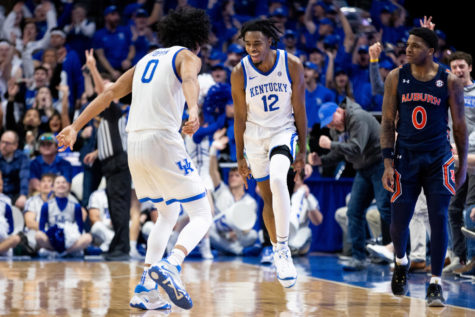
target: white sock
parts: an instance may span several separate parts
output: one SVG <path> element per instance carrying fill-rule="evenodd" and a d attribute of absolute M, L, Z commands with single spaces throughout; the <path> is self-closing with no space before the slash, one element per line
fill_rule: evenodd
<path fill-rule="evenodd" d="M 137 242 L 138 241 L 130 240 L 130 250 L 136 250 Z"/>
<path fill-rule="evenodd" d="M 154 264 L 162 259 L 166 246 L 176 223 L 180 212 L 180 204 L 175 204 L 167 205 L 163 203 L 154 204 L 158 211 L 158 218 L 151 231 L 147 241 L 147 249 L 145 263 Z"/>
<path fill-rule="evenodd" d="M 442 284 L 441 277 L 436 276 L 432 276 L 430 280 L 430 284 L 437 284 L 441 285 Z"/>
<path fill-rule="evenodd" d="M 270 177 L 270 186 L 272 194 L 272 199 L 275 222 L 277 241 L 277 248 L 285 247 L 287 244 L 289 233 L 289 226 L 291 206 L 290 205 L 290 197 L 287 184 L 287 176 L 290 166 L 290 162 L 289 158 L 281 154 L 277 154 L 272 156 L 269 169 Z"/>
<path fill-rule="evenodd" d="M 167 259 L 170 264 L 177 266 L 181 266 L 182 262 L 183 263 L 185 256 L 184 252 L 181 250 L 176 248 L 174 249 L 173 249 L 171 254 Z"/>
<path fill-rule="evenodd" d="M 406 254 L 402 259 L 401 259 L 397 257 L 396 258 L 396 263 L 399 265 L 407 265 L 408 263 L 408 259 Z"/>

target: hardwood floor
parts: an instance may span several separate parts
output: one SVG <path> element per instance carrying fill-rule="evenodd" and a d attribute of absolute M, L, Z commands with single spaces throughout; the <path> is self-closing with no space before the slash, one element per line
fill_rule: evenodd
<path fill-rule="evenodd" d="M 310 277 L 300 273 L 296 286 L 290 289 L 283 289 L 275 278 L 275 274 L 272 268 L 243 263 L 240 258 L 231 261 L 215 262 L 188 261 L 184 264 L 182 278 L 194 302 L 192 310 L 186 311 L 173 306 L 171 311 L 143 311 L 129 307 L 129 302 L 136 284 L 140 279 L 143 266 L 138 262 L 104 262 L 70 261 L 53 262 L 41 261 L 0 261 L 0 314 L 15 316 L 35 315 L 40 316 L 221 316 L 277 316 L 281 317 L 302 316 L 475 316 L 475 311 L 450 305 L 442 309 L 427 308 L 424 300 L 410 297 L 397 298 L 378 288 L 371 289 Z"/>

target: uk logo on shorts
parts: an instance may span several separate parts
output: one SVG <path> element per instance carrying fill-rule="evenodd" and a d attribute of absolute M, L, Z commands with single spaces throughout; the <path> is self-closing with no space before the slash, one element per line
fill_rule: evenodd
<path fill-rule="evenodd" d="M 180 161 L 176 162 L 176 163 L 180 170 L 183 170 L 185 176 L 194 171 L 194 170 L 191 166 L 191 161 L 190 163 L 186 157 L 183 161 Z"/>

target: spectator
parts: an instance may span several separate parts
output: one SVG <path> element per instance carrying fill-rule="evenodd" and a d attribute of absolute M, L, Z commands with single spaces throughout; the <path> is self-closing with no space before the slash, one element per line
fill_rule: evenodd
<path fill-rule="evenodd" d="M 91 41 L 95 31 L 96 31 L 96 26 L 95 22 L 88 19 L 86 7 L 80 3 L 76 3 L 71 13 L 71 23 L 67 25 L 63 29 L 66 35 L 66 41 L 71 50 L 75 51 L 80 61 L 80 65 L 84 64 L 85 60 L 83 52 L 91 47 Z"/>
<path fill-rule="evenodd" d="M 33 106 L 38 89 L 42 87 L 48 87 L 49 85 L 48 70 L 42 66 L 37 66 L 34 71 L 33 80 L 30 85 L 27 82 L 25 97 L 24 101 L 27 109 L 33 108 Z"/>
<path fill-rule="evenodd" d="M 13 234 L 14 226 L 13 218 L 12 213 L 12 208 L 10 204 L 0 199 L 0 255 L 11 255 L 14 253 L 11 250 L 21 242 L 21 234 Z M 3 184 L 1 172 L 0 175 L 0 193 L 2 190 Z"/>
<path fill-rule="evenodd" d="M 228 47 L 227 52 L 227 58 L 225 62 L 224 63 L 225 66 L 231 69 L 239 63 L 244 55 L 245 51 L 243 47 L 241 45 L 234 43 L 233 43 Z"/>
<path fill-rule="evenodd" d="M 119 25 L 120 17 L 117 7 L 113 5 L 106 7 L 104 13 L 105 27 L 99 30 L 94 34 L 93 45 L 101 68 L 111 75 L 114 80 L 118 78 L 123 70 L 130 68 L 133 59 L 135 55 L 135 49 L 132 43 L 132 36 L 128 28 Z"/>
<path fill-rule="evenodd" d="M 68 197 L 70 192 L 70 184 L 64 176 L 59 175 L 54 178 L 53 186 L 54 198 L 50 199 L 42 205 L 40 214 L 39 229 L 36 233 L 37 247 L 46 249 L 46 252 L 39 251 L 40 256 L 46 254 L 51 256 L 51 251 L 55 251 L 62 255 L 70 254 L 74 255 L 83 250 L 92 242 L 92 236 L 88 233 L 84 233 L 84 220 L 86 215 L 82 210 L 80 204 Z"/>
<path fill-rule="evenodd" d="M 297 37 L 296 33 L 292 30 L 288 29 L 289 30 L 286 30 L 283 37 L 284 49 L 288 52 L 298 57 L 304 62 L 306 57 L 305 53 L 297 48 Z"/>
<path fill-rule="evenodd" d="M 25 204 L 24 211 L 23 209 L 25 224 L 25 233 L 28 239 L 28 242 L 31 247 L 36 250 L 36 233 L 39 229 L 39 223 L 42 205 L 50 199 L 53 193 L 53 184 L 56 174 L 47 173 L 42 175 L 40 181 L 39 192 L 33 196 L 29 197 Z"/>
<path fill-rule="evenodd" d="M 221 131 L 216 137 L 212 144 L 210 152 L 209 172 L 214 190 L 213 194 L 216 210 L 216 218 L 224 214 L 225 218 L 227 211 L 240 205 L 239 211 L 245 213 L 246 217 L 255 217 L 257 220 L 257 202 L 244 190 L 244 182 L 239 173 L 237 168 L 232 168 L 229 172 L 227 185 L 222 181 L 218 167 L 217 151 L 225 148 L 227 142 L 227 138 Z M 258 237 L 257 231 L 252 228 L 246 231 L 234 226 L 228 220 L 227 224 L 221 221 L 216 221 L 210 230 L 211 246 L 217 250 L 236 255 L 243 255 L 246 249 L 254 245 Z"/>
<path fill-rule="evenodd" d="M 133 15 L 133 24 L 129 27 L 132 35 L 132 42 L 135 49 L 135 55 L 132 61 L 132 65 L 134 65 L 144 56 L 149 52 L 149 46 L 157 44 L 157 40 L 151 28 L 148 26 L 147 21 L 149 16 L 146 10 L 142 9 L 138 9 Z"/>
<path fill-rule="evenodd" d="M 323 220 L 323 216 L 320 210 L 319 204 L 316 198 L 311 194 L 308 186 L 303 181 L 303 175 L 299 174 L 296 178 L 294 189 L 291 199 L 291 213 L 290 218 L 291 228 L 289 236 L 289 246 L 293 255 L 304 255 L 308 253 L 310 249 L 312 238 L 312 231 L 309 227 L 310 221 L 313 225 L 317 226 L 321 224 Z"/>
<path fill-rule="evenodd" d="M 57 141 L 54 135 L 50 133 L 44 133 L 38 138 L 40 155 L 31 161 L 30 168 L 30 176 L 29 180 L 30 192 L 33 193 L 39 191 L 40 187 L 39 185 L 41 176 L 45 173 L 52 173 L 62 175 L 70 183 L 72 179 L 72 167 L 70 163 L 58 156 L 58 148 Z"/>
<path fill-rule="evenodd" d="M 15 131 L 7 130 L 2 134 L 0 144 L 0 167 L 3 177 L 3 192 L 12 199 L 16 207 L 22 210 L 24 207 L 28 194 L 28 185 L 30 161 L 28 157 L 22 151 L 18 149 L 19 141 L 18 135 Z"/>
<path fill-rule="evenodd" d="M 90 195 L 88 208 L 89 218 L 91 222 L 91 228 L 90 232 L 96 245 L 100 245 L 100 247 L 103 252 L 108 252 L 110 244 L 114 236 L 114 232 L 109 212 L 108 202 L 106 193 L 105 189 L 98 189 Z"/>
<path fill-rule="evenodd" d="M 70 117 L 72 118 L 76 103 L 79 103 L 78 99 L 81 97 L 84 90 L 84 81 L 81 70 L 80 60 L 76 52 L 70 49 L 65 46 L 66 40 L 66 34 L 59 28 L 52 28 L 51 33 L 50 46 L 56 50 L 58 55 L 58 63 L 62 65 L 62 72 L 64 72 L 66 76 L 66 82 L 62 82 L 69 87 L 69 103 L 70 107 L 69 112 Z"/>
<path fill-rule="evenodd" d="M 372 115 L 365 111 L 357 104 L 347 98 L 339 107 L 334 103 L 326 103 L 318 110 L 322 126 L 327 126 L 340 132 L 345 132 L 347 136 L 343 141 L 333 141 L 326 136 L 321 136 L 319 142 L 320 147 L 331 150 L 329 154 L 320 157 L 315 153 L 311 153 L 309 161 L 314 165 L 326 165 L 343 158 L 352 163 L 356 173 L 352 188 L 348 209 L 349 231 L 352 242 L 352 260 L 343 266 L 344 270 L 352 271 L 365 269 L 367 265 L 366 260 L 364 214 L 374 197 L 382 218 L 388 225 L 390 221 L 390 194 L 382 187 L 381 180 L 384 169 L 379 141 L 380 129 L 379 123 Z M 389 238 L 383 236 L 383 244 L 389 243 Z"/>
<path fill-rule="evenodd" d="M 321 69 L 315 64 L 311 62 L 304 62 L 304 76 L 306 88 L 305 93 L 305 98 L 307 117 L 307 124 L 310 132 L 314 125 L 320 123 L 318 115 L 318 111 L 321 105 L 326 102 L 335 101 L 335 93 L 329 89 L 319 84 L 319 80 Z"/>

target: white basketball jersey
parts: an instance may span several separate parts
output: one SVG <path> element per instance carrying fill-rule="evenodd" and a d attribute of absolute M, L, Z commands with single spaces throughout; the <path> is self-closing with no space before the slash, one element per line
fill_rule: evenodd
<path fill-rule="evenodd" d="M 63 224 L 67 222 L 76 223 L 75 216 L 75 210 L 77 203 L 74 202 L 68 199 L 67 204 L 63 210 L 60 209 L 57 203 L 55 198 L 52 198 L 43 204 L 48 204 L 48 217 L 47 222 L 50 227 L 56 224 Z"/>
<path fill-rule="evenodd" d="M 126 131 L 129 132 L 153 129 L 163 129 L 175 132 L 179 131 L 182 121 L 185 99 L 182 89 L 181 80 L 175 67 L 175 59 L 178 52 L 186 48 L 175 46 L 170 48 L 164 48 L 158 49 L 146 55 L 136 64 L 133 78 L 132 97 L 132 101 Z"/>
<path fill-rule="evenodd" d="M 291 102 L 291 98 L 292 92 L 290 75 L 288 69 L 287 52 L 281 50 L 277 50 L 275 63 L 271 70 L 265 73 L 259 70 L 252 62 L 250 56 L 244 57 L 241 61 L 244 73 L 244 79 L 247 109 L 247 113 L 246 134 L 249 127 L 254 125 L 262 128 L 281 129 L 294 124 L 293 110 Z"/>
<path fill-rule="evenodd" d="M 108 202 L 107 195 L 105 189 L 99 189 L 95 191 L 90 195 L 88 205 L 88 209 L 94 208 L 99 210 L 100 214 L 100 220 L 106 224 L 107 226 L 111 226 L 110 214 L 109 213 Z"/>

